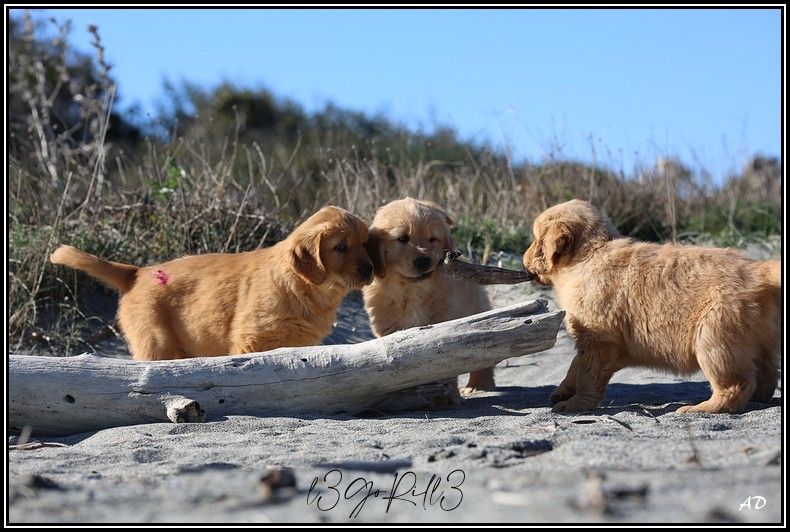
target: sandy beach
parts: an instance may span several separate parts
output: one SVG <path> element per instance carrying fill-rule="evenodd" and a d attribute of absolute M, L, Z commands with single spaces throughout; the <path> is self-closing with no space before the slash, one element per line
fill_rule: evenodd
<path fill-rule="evenodd" d="M 32 438 L 44 446 L 10 452 L 10 523 L 101 522 L 413 522 L 777 522 L 781 520 L 781 393 L 778 389 L 771 404 L 750 404 L 746 412 L 735 415 L 675 414 L 676 407 L 708 398 L 709 388 L 701 374 L 686 379 L 650 370 L 630 369 L 616 373 L 601 409 L 582 415 L 551 414 L 548 394 L 563 377 L 573 353 L 573 344 L 563 327 L 552 350 L 501 362 L 495 371 L 499 390 L 477 393 L 455 408 L 377 417 L 326 417 L 264 418 L 233 416 L 200 424 L 150 424 L 116 428 L 59 438 Z M 347 297 L 328 343 L 355 342 L 372 338 L 358 293 Z M 495 308 L 537 297 L 551 299 L 551 291 L 519 286 L 488 288 Z"/>

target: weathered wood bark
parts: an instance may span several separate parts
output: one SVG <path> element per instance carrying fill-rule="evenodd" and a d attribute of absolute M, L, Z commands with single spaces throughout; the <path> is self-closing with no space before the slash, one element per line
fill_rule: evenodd
<path fill-rule="evenodd" d="M 148 362 L 113 359 L 88 354 L 69 358 L 26 356 L 9 356 L 9 427 L 15 431 L 31 425 L 34 435 L 70 434 L 117 426 L 156 422 L 215 420 L 227 415 L 279 415 L 355 413 L 365 410 L 391 392 L 491 366 L 502 360 L 548 349 L 554 344 L 564 312 L 548 312 L 545 300 L 536 300 L 443 323 L 404 330 L 385 337 L 358 344 L 279 349 L 260 354 Z"/>
<path fill-rule="evenodd" d="M 460 279 L 482 285 L 503 284 L 515 284 L 534 280 L 533 276 L 525 272 L 469 263 L 457 259 L 462 253 L 458 251 L 449 251 L 439 263 L 437 268 L 448 275 Z"/>

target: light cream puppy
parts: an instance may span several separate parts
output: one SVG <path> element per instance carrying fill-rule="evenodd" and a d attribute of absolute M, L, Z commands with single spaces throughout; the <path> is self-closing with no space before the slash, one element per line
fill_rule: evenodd
<path fill-rule="evenodd" d="M 534 241 L 523 257 L 524 268 L 542 284 L 553 286 L 560 306 L 565 310 L 568 330 L 575 340 L 577 352 L 565 378 L 551 396 L 556 411 L 578 411 L 596 408 L 603 399 L 608 382 L 615 372 L 628 366 L 645 366 L 687 375 L 701 369 L 710 382 L 712 397 L 697 405 L 681 407 L 677 412 L 739 412 L 750 401 L 767 401 L 773 396 L 778 380 L 781 301 L 779 261 L 753 261 L 732 250 L 681 245 L 644 243 L 620 236 L 607 218 L 586 201 L 574 200 L 552 207 L 540 214 L 533 224 Z"/>
<path fill-rule="evenodd" d="M 363 289 L 365 308 L 369 315 L 373 332 L 377 336 L 384 336 L 399 330 L 451 320 L 489 310 L 490 306 L 484 287 L 456 279 L 435 270 L 445 251 L 455 249 L 449 232 L 453 222 L 445 210 L 433 202 L 421 201 L 409 197 L 391 202 L 378 210 L 369 230 L 368 250 L 373 262 L 375 275 L 372 283 Z M 493 367 L 472 372 L 463 393 L 495 388 Z"/>

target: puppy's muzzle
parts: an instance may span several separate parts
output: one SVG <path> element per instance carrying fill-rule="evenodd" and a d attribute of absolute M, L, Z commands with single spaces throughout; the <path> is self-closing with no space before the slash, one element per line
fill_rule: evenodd
<path fill-rule="evenodd" d="M 526 264 L 522 263 L 522 269 L 529 277 L 528 281 L 536 280 L 537 276 L 534 272 L 530 271 L 527 267 Z"/>
<path fill-rule="evenodd" d="M 429 269 L 431 265 L 431 261 L 429 257 L 425 256 L 421 256 L 413 259 L 413 264 L 416 270 L 420 272 L 425 272 Z"/>
<path fill-rule="evenodd" d="M 362 280 L 367 281 L 372 280 L 373 267 L 371 263 L 363 262 L 359 262 L 357 266 L 357 272 Z"/>

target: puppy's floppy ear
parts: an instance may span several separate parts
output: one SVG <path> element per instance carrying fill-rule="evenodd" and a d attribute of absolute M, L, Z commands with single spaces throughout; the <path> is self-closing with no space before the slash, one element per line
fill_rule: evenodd
<path fill-rule="evenodd" d="M 382 231 L 375 228 L 369 228 L 368 237 L 366 244 L 366 248 L 373 264 L 375 277 L 384 278 L 386 274 L 386 254 L 384 248 L 384 244 L 385 244 Z"/>
<path fill-rule="evenodd" d="M 293 246 L 291 250 L 291 264 L 296 273 L 305 280 L 316 285 L 320 285 L 326 280 L 327 274 L 326 270 L 323 265 L 320 252 L 321 244 L 324 232 L 316 229 L 295 235 Z"/>
<path fill-rule="evenodd" d="M 452 227 L 456 224 L 454 221 L 446 211 L 446 210 L 436 203 L 432 201 L 420 200 L 417 202 L 422 204 L 438 211 L 445 219 L 446 224 L 447 223 L 448 227 Z"/>
<path fill-rule="evenodd" d="M 556 222 L 545 233 L 542 240 L 543 248 L 543 255 L 547 267 L 547 271 L 551 271 L 562 256 L 572 253 L 575 243 L 576 238 L 573 230 L 571 226 L 561 222 Z"/>

